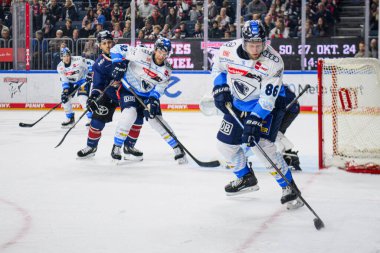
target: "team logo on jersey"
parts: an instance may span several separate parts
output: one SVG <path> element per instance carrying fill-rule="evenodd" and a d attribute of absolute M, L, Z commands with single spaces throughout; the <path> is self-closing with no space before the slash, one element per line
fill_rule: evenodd
<path fill-rule="evenodd" d="M 100 116 L 104 116 L 108 114 L 109 112 L 108 108 L 105 106 L 100 105 L 98 108 L 98 110 L 96 110 L 96 113 Z"/>
<path fill-rule="evenodd" d="M 21 87 L 27 82 L 27 78 L 19 78 L 5 77 L 4 79 L 4 83 L 8 83 L 9 87 L 9 92 L 12 99 L 17 93 L 21 93 Z"/>
<path fill-rule="evenodd" d="M 258 61 L 257 61 L 254 67 L 256 70 L 261 71 L 259 70 L 266 72 L 268 71 L 268 68 L 260 62 Z"/>
<path fill-rule="evenodd" d="M 259 86 L 260 88 L 260 83 L 256 81 L 254 81 L 249 83 L 245 81 L 238 79 L 231 79 L 232 83 L 232 87 L 233 87 L 237 95 L 240 100 L 244 100 L 246 98 L 256 91 Z M 252 79 L 255 80 L 257 79 Z"/>
<path fill-rule="evenodd" d="M 222 56 L 229 57 L 230 56 L 230 52 L 225 50 L 224 50 L 222 54 L 224 55 Z"/>
<path fill-rule="evenodd" d="M 221 124 L 221 126 L 219 130 L 221 132 L 226 135 L 230 135 L 232 131 L 233 127 L 233 124 L 224 120 L 223 120 Z"/>
<path fill-rule="evenodd" d="M 162 80 L 158 75 L 158 74 L 154 72 L 147 68 L 143 67 L 144 72 L 154 80 L 158 82 L 161 82 Z"/>

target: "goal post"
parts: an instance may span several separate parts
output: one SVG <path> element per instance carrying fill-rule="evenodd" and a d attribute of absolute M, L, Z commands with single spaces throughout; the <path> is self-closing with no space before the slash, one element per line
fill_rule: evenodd
<path fill-rule="evenodd" d="M 319 167 L 324 168 L 334 166 L 345 169 L 350 172 L 356 172 L 380 174 L 380 64 L 379 60 L 372 58 L 341 58 L 339 59 L 323 59 L 318 61 L 318 106 L 319 156 Z"/>

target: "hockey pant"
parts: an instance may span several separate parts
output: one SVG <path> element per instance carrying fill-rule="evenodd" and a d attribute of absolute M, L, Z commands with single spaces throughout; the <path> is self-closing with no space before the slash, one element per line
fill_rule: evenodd
<path fill-rule="evenodd" d="M 79 103 L 81 104 L 82 109 L 86 109 L 87 107 L 87 102 L 89 91 L 90 86 L 89 84 L 85 84 L 80 87 L 76 93 L 77 93 Z M 72 106 L 72 100 L 73 96 L 71 97 L 69 97 L 68 101 L 65 103 L 63 103 L 64 112 L 65 112 L 67 118 L 73 118 L 74 116 L 74 114 Z M 74 87 L 76 86 L 73 84 L 70 85 L 69 93 L 70 93 L 79 86 Z M 86 114 L 87 118 L 90 119 L 92 118 L 92 114 L 89 110 Z"/>
<path fill-rule="evenodd" d="M 231 115 L 225 114 L 217 136 L 218 141 L 217 148 L 224 157 L 229 167 L 231 167 L 236 176 L 240 178 L 247 174 L 250 170 L 247 164 L 247 158 L 241 144 L 241 138 L 243 130 Z M 290 182 L 293 180 L 290 168 L 287 165 L 283 158 L 281 153 L 278 152 L 274 142 L 277 135 L 283 114 L 283 111 L 275 109 L 264 121 L 262 129 L 261 137 L 259 144 L 269 157 L 276 165 Z M 253 153 L 257 155 L 281 187 L 287 186 L 287 184 L 266 159 L 256 147 L 252 148 Z"/>

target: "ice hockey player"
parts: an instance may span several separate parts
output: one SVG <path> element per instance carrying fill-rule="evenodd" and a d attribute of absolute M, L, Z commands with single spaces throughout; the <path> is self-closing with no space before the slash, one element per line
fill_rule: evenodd
<path fill-rule="evenodd" d="M 274 142 L 284 115 L 284 110 L 275 108 L 275 104 L 277 96 L 286 96 L 282 84 L 282 80 L 284 65 L 281 57 L 271 46 L 267 44 L 265 28 L 260 21 L 246 21 L 242 29 L 242 38 L 225 43 L 220 49 L 218 54 L 214 59 L 212 73 L 214 80 L 213 94 L 216 107 L 225 114 L 217 136 L 218 142 L 218 148 L 229 164 L 233 166 L 237 178 L 225 187 L 226 194 L 231 195 L 259 189 L 257 180 L 253 172 L 249 167 L 241 144 L 245 143 L 253 149 L 254 154 L 259 156 L 282 189 L 281 204 L 290 203 L 297 199 L 296 190 L 300 193 L 293 179 L 291 171 L 281 155 L 277 150 Z M 256 147 L 255 142 L 259 144 L 286 177 L 293 187 L 292 189 L 262 155 Z M 244 130 L 230 114 L 227 108 L 228 103 L 232 103 L 234 111 L 244 125 Z"/>
<path fill-rule="evenodd" d="M 285 109 L 295 98 L 296 96 L 292 90 L 287 86 L 284 85 L 285 96 L 279 96 L 276 101 L 276 108 L 283 107 L 286 112 L 281 123 L 277 137 L 275 142 L 278 150 L 282 155 L 287 164 L 297 171 L 301 171 L 300 162 L 298 155 L 298 151 L 293 151 L 294 145 L 285 135 L 286 131 L 298 115 L 300 111 L 300 106 L 298 101 L 291 106 L 288 110 Z"/>
<path fill-rule="evenodd" d="M 71 100 L 75 93 L 77 93 L 79 101 L 82 107 L 82 108 L 86 108 L 87 99 L 91 83 L 91 79 L 86 78 L 88 73 L 89 73 L 88 66 L 85 58 L 78 56 L 72 56 L 70 50 L 66 47 L 61 49 L 60 54 L 62 61 L 58 64 L 57 69 L 60 79 L 62 83 L 62 90 L 61 99 L 64 109 L 66 116 L 66 120 L 61 124 L 63 128 L 68 128 L 72 126 L 75 122 L 74 113 L 72 108 L 72 104 Z M 89 122 L 91 119 L 91 114 L 90 111 L 87 115 Z M 77 92 L 73 91 L 77 90 Z"/>
<path fill-rule="evenodd" d="M 117 94 L 117 91 L 120 85 L 117 83 L 113 84 L 112 71 L 113 70 L 112 63 L 110 56 L 110 50 L 113 45 L 113 38 L 109 31 L 103 31 L 97 34 L 97 43 L 102 52 L 93 66 L 94 75 L 93 76 L 93 87 L 91 91 L 91 94 L 87 102 L 87 105 L 89 109 L 93 114 L 88 134 L 87 145 L 84 149 L 78 151 L 77 156 L 80 158 L 88 158 L 94 156 L 97 149 L 98 143 L 101 137 L 101 133 L 106 123 L 111 122 L 115 109 L 119 106 L 119 102 Z M 129 134 L 132 136 L 127 139 L 124 149 L 124 152 L 131 156 L 136 157 L 136 160 L 142 160 L 142 152 L 133 147 L 139 135 L 142 124 L 142 122 L 136 122 L 133 126 L 133 131 Z M 106 87 L 111 84 L 111 86 L 106 90 L 104 95 L 97 102 L 97 99 L 104 91 Z"/>
<path fill-rule="evenodd" d="M 168 123 L 163 119 L 160 107 L 160 99 L 169 83 L 172 70 L 171 66 L 167 60 L 171 50 L 171 43 L 169 39 L 159 37 L 154 45 L 154 49 L 150 49 L 142 46 L 133 47 L 123 44 L 115 45 L 111 50 L 111 57 L 114 64 L 113 78 L 122 82 L 122 87 L 120 90 L 120 102 L 122 114 L 117 126 L 111 157 L 116 160 L 121 160 L 121 154 L 120 149 L 127 135 L 129 135 L 132 125 L 136 120 L 146 118 L 150 124 L 173 149 L 175 154 L 174 158 L 180 164 L 187 163 L 186 155 L 179 145 L 159 123 L 158 118 L 170 129 Z M 145 110 L 130 91 L 131 88 L 141 99 L 145 100 L 149 111 Z M 126 61 L 129 61 L 128 68 Z"/>

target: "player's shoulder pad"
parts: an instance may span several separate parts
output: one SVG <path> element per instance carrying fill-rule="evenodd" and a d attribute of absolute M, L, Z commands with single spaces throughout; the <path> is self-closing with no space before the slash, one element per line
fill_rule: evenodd
<path fill-rule="evenodd" d="M 283 62 L 282 58 L 279 53 L 275 50 L 269 45 L 268 45 L 266 49 L 263 51 L 262 56 L 274 62 L 274 63 L 283 64 Z"/>
<path fill-rule="evenodd" d="M 64 69 L 64 63 L 61 61 L 57 66 L 57 70 L 60 74 Z"/>
<path fill-rule="evenodd" d="M 173 67 L 171 63 L 165 60 L 165 67 L 172 71 L 173 69 Z"/>
<path fill-rule="evenodd" d="M 151 48 L 145 47 L 146 46 L 140 44 L 140 45 L 136 47 L 136 50 L 141 52 L 143 53 L 151 56 L 153 54 L 153 50 Z"/>

